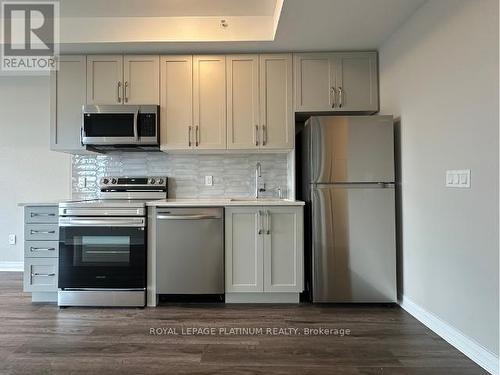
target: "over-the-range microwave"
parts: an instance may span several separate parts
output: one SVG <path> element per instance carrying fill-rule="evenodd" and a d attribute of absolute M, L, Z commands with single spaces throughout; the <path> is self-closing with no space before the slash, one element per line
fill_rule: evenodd
<path fill-rule="evenodd" d="M 98 151 L 125 150 L 126 151 L 159 151 L 159 105 L 84 105 L 82 111 L 82 121 L 81 136 L 82 144 L 88 148 Z"/>

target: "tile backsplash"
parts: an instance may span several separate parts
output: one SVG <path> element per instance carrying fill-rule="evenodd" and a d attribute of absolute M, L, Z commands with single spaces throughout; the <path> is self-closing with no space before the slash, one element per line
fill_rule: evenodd
<path fill-rule="evenodd" d="M 257 161 L 262 163 L 262 179 L 266 186 L 266 191 L 261 195 L 270 197 L 277 196 L 277 187 L 281 188 L 285 197 L 287 193 L 287 154 L 231 154 L 211 155 L 189 154 L 143 153 L 139 152 L 129 153 L 118 152 L 113 154 L 101 155 L 72 155 L 72 199 L 90 199 L 98 197 L 99 192 L 98 183 L 100 178 L 104 176 L 168 176 L 168 197 L 173 198 L 235 197 L 252 197 L 255 189 L 255 168 Z M 213 176 L 213 186 L 205 186 L 205 176 Z M 81 176 L 86 178 L 86 187 L 79 183 Z"/>

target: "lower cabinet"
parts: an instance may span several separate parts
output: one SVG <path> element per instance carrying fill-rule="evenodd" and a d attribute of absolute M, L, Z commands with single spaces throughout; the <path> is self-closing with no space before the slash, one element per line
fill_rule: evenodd
<path fill-rule="evenodd" d="M 25 258 L 24 265 L 24 292 L 57 292 L 58 280 L 58 258 Z"/>
<path fill-rule="evenodd" d="M 259 207 L 227 207 L 225 213 L 225 257 L 226 293 L 300 293 L 303 289 L 303 206 L 261 206 Z"/>
<path fill-rule="evenodd" d="M 24 230 L 25 234 L 24 239 L 24 291 L 32 293 L 32 302 L 53 302 L 57 301 L 58 279 L 58 252 L 59 248 L 58 211 L 58 206 L 26 206 L 24 210 Z"/>

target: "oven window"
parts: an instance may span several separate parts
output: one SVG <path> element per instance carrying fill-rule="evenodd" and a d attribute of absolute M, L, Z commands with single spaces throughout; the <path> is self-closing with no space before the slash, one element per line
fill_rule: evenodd
<path fill-rule="evenodd" d="M 130 262 L 130 236 L 82 236 L 75 238 L 75 243 L 73 260 L 74 266 L 128 266 Z"/>

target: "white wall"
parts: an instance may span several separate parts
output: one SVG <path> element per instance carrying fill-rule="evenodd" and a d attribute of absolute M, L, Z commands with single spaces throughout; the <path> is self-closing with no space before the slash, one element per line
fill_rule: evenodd
<path fill-rule="evenodd" d="M 0 76 L 0 268 L 7 262 L 21 262 L 23 257 L 22 230 L 22 209 L 16 206 L 18 202 L 34 202 L 68 198 L 70 194 L 70 159 L 69 155 L 49 151 L 50 144 L 49 131 L 49 77 L 9 76 Z M 18 244 L 14 246 L 8 244 L 8 233 L 18 234 Z"/>
<path fill-rule="evenodd" d="M 498 151 L 498 68 L 499 43 L 498 34 L 498 0 L 428 0 L 380 49 L 381 112 L 400 117 L 402 205 L 402 294 L 414 302 L 498 356 L 499 301 L 498 184 L 499 176 Z M 467 169 L 472 171 L 472 189 L 445 189 L 445 169 Z"/>

